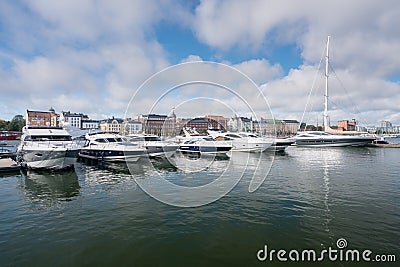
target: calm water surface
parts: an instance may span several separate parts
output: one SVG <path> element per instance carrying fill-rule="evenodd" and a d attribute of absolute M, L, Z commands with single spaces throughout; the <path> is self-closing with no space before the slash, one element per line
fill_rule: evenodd
<path fill-rule="evenodd" d="M 284 154 L 276 155 L 269 174 L 258 190 L 252 193 L 247 191 L 259 158 L 258 154 L 239 154 L 229 159 L 219 159 L 208 166 L 206 171 L 183 172 L 166 161 L 153 161 L 156 170 L 139 163 L 132 176 L 126 166 L 113 164 L 100 166 L 77 163 L 74 171 L 58 173 L 24 172 L 18 175 L 0 175 L 0 266 L 276 266 L 285 266 L 276 260 L 263 262 L 257 260 L 256 253 L 266 245 L 272 249 L 312 249 L 319 251 L 330 246 L 336 248 L 336 239 L 345 238 L 350 249 L 371 250 L 376 254 L 395 254 L 399 262 L 400 188 L 400 149 L 358 148 L 333 148 L 327 149 L 290 147 Z M 248 167 L 240 181 L 229 194 L 210 204 L 195 208 L 179 208 L 160 203 L 142 191 L 134 179 L 151 179 L 156 171 L 173 183 L 190 186 L 204 185 L 216 179 L 224 171 L 233 178 L 241 175 L 240 166 L 246 163 Z M 264 171 L 256 175 L 265 175 L 272 160 L 272 154 L 266 154 L 261 156 L 261 165 Z M 366 263 L 338 262 L 324 262 L 318 265 L 335 266 L 365 266 Z M 368 266 L 387 266 L 388 264 L 369 263 Z M 295 266 L 309 265 L 309 263 L 291 263 Z"/>

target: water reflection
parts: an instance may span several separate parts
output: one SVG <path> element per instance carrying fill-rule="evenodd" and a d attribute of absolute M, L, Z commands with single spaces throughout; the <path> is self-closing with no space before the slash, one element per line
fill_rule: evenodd
<path fill-rule="evenodd" d="M 322 154 L 323 164 L 323 182 L 322 186 L 323 194 L 323 201 L 324 209 L 323 207 L 324 215 L 325 232 L 327 233 L 332 245 L 334 242 L 334 234 L 330 229 L 330 224 L 333 218 L 330 208 L 330 169 L 332 165 L 329 160 L 332 160 L 332 156 L 327 156 L 330 154 L 324 153 Z M 340 159 L 337 159 L 333 162 L 336 162 Z"/>
<path fill-rule="evenodd" d="M 168 159 L 167 160 L 174 166 L 185 173 L 199 172 L 212 170 L 217 164 L 218 166 L 218 161 L 225 161 L 229 160 L 229 156 L 226 155 L 204 154 L 185 152 L 186 153 L 181 152 L 181 153 L 178 152 Z"/>
<path fill-rule="evenodd" d="M 155 159 L 143 158 L 136 162 L 131 162 L 127 163 L 123 162 L 104 162 L 84 161 L 76 163 L 75 168 L 78 175 L 85 183 L 91 184 L 114 185 L 119 184 L 136 179 L 140 179 L 160 173 L 165 173 L 176 172 L 177 168 L 166 159 Z"/>
<path fill-rule="evenodd" d="M 21 172 L 23 181 L 22 186 L 24 190 L 25 195 L 33 202 L 43 202 L 43 201 L 51 203 L 61 201 L 69 201 L 80 194 L 80 186 L 78 180 L 77 174 L 72 170 L 69 171 L 57 172 L 37 172 L 31 171 Z"/>

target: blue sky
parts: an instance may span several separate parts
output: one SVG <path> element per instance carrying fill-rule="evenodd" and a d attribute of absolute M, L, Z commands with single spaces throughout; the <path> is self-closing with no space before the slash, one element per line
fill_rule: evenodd
<path fill-rule="evenodd" d="M 56 1 L 38 0 L 34 1 L 0 1 L 0 89 L 0 118 L 10 120 L 15 114 L 24 114 L 26 109 L 47 110 L 52 106 L 58 111 L 84 112 L 94 119 L 101 119 L 111 116 L 124 116 L 129 101 L 141 84 L 152 75 L 175 64 L 196 60 L 213 61 L 234 67 L 253 79 L 268 100 L 272 113 L 254 100 L 255 111 L 264 116 L 301 120 L 307 101 L 309 105 L 311 122 L 321 121 L 323 77 L 318 67 L 324 48 L 327 36 L 331 35 L 331 62 L 338 77 L 330 77 L 331 121 L 356 118 L 365 124 L 378 124 L 382 120 L 389 120 L 400 126 L 400 62 L 396 56 L 400 50 L 400 28 L 392 25 L 400 25 L 400 4 L 396 0 L 378 1 L 354 0 L 350 2 L 341 0 L 329 2 L 313 0 L 293 1 L 187 1 L 171 0 L 151 1 L 143 0 L 132 1 L 118 0 Z M 212 105 L 195 104 L 183 113 L 195 116 L 217 113 L 228 116 L 232 115 L 214 105 L 220 100 L 234 108 L 240 106 L 236 98 L 214 91 L 220 99 Z M 147 112 L 145 107 L 163 93 L 162 88 L 150 88 L 129 112 L 138 114 Z M 180 92 L 188 99 L 202 96 L 204 91 L 200 86 Z M 160 112 L 168 113 L 172 108 L 165 102 Z M 244 95 L 251 94 L 242 88 L 237 91 Z M 308 96 L 314 83 L 315 87 L 309 101 Z M 348 110 L 356 110 L 356 114 L 349 114 Z"/>

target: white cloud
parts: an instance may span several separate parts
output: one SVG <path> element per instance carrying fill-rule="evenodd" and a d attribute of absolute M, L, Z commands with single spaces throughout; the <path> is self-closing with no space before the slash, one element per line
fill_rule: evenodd
<path fill-rule="evenodd" d="M 11 107 L 8 116 L 29 109 L 47 109 L 53 105 L 57 110 L 67 108 L 65 104 L 69 102 L 71 111 L 101 114 L 114 114 L 122 116 L 130 97 L 136 88 L 147 78 L 156 71 L 163 68 L 169 64 L 165 58 L 163 48 L 155 39 L 146 37 L 156 23 L 165 18 L 164 13 L 169 7 L 169 1 L 156 2 L 142 1 L 73 1 L 51 2 L 41 0 L 27 3 L 25 7 L 4 3 L 0 4 L 4 8 L 0 12 L 3 16 L 1 20 L 6 21 L 12 34 L 7 41 L 13 44 L 26 42 L 30 49 L 26 49 L 22 46 L 15 46 L 14 50 L 4 50 L 0 48 L 0 61 L 5 60 L 13 64 L 5 69 L 0 68 L 0 76 L 4 78 L 0 87 L 1 92 L 7 92 L 6 100 Z M 27 25 L 36 25 L 31 30 Z"/>
<path fill-rule="evenodd" d="M 58 110 L 66 109 L 100 116 L 109 115 L 122 116 L 130 98 L 140 84 L 153 74 L 170 65 L 166 55 L 176 51 L 165 51 L 157 39 L 155 27 L 165 22 L 172 23 L 191 31 L 216 54 L 209 56 L 196 51 L 179 61 L 183 63 L 218 57 L 225 63 L 237 68 L 260 85 L 277 117 L 300 119 L 315 75 L 315 67 L 323 52 L 327 34 L 332 35 L 331 60 L 336 72 L 346 87 L 351 101 L 347 100 L 344 91 L 331 97 L 332 117 L 348 116 L 339 111 L 336 104 L 349 106 L 354 101 L 361 111 L 362 115 L 375 123 L 382 119 L 390 119 L 399 124 L 400 83 L 390 82 L 389 77 L 399 77 L 400 63 L 396 56 L 400 50 L 400 28 L 395 26 L 400 24 L 400 4 L 396 1 L 320 1 L 316 0 L 294 1 L 203 1 L 192 11 L 189 3 L 171 0 L 155 1 L 94 1 L 49 1 L 39 0 L 20 3 L 0 1 L 0 19 L 2 44 L 0 48 L 0 73 L 2 98 L 0 104 L 4 116 L 11 117 L 27 108 L 46 109 L 53 105 Z M 283 44 L 298 46 L 303 61 L 302 65 L 289 71 L 281 69 L 283 65 L 259 56 L 259 50 Z M 196 80 L 199 76 L 219 80 L 228 86 L 234 85 L 237 78 L 215 69 L 207 69 L 198 74 L 195 69 L 181 74 L 188 79 Z M 149 87 L 135 107 L 135 113 L 143 113 L 172 81 L 171 77 L 166 84 Z M 238 100 L 219 90 L 211 92 L 194 87 L 181 93 L 186 98 L 213 94 L 233 107 L 240 106 Z M 208 106 L 201 104 L 191 110 L 195 113 L 218 111 L 217 103 L 213 103 Z M 321 112 L 323 100 L 317 94 L 310 99 L 315 109 Z M 233 64 L 229 54 L 237 52 L 244 58 L 241 62 Z M 171 108 L 169 103 L 163 103 L 159 108 L 167 114 Z M 241 95 L 249 94 L 244 85 L 236 88 Z M 332 77 L 332 90 L 341 87 Z M 254 107 L 262 109 L 264 103 L 255 101 Z M 244 57 L 256 54 L 258 58 Z"/>
<path fill-rule="evenodd" d="M 196 55 L 189 55 L 188 57 L 181 60 L 181 63 L 190 62 L 192 62 L 203 61 L 203 60 L 200 56 Z"/>
<path fill-rule="evenodd" d="M 331 62 L 348 90 L 350 96 L 362 112 L 368 114 L 368 118 L 375 123 L 385 117 L 398 118 L 395 114 L 398 110 L 397 105 L 400 93 L 399 83 L 391 82 L 387 78 L 398 77 L 400 70 L 400 63 L 395 55 L 400 51 L 400 28 L 392 26 L 400 24 L 400 4 L 396 1 L 379 2 L 358 0 L 354 1 L 333 1 L 329 2 L 313 0 L 301 1 L 202 1 L 195 11 L 195 19 L 192 26 L 199 39 L 209 45 L 222 51 L 230 51 L 262 48 L 283 44 L 291 44 L 300 48 L 304 65 L 290 71 L 286 77 L 272 76 L 273 81 L 265 80 L 266 84 L 262 86 L 274 111 L 278 116 L 300 118 L 315 74 L 315 66 L 323 53 L 327 36 L 331 34 Z M 330 99 L 341 105 L 350 103 L 343 92 Z M 312 98 L 316 110 L 322 110 L 323 99 Z M 248 68 L 257 73 L 257 65 Z M 253 77 L 262 77 L 261 73 L 269 73 L 264 70 Z M 375 110 L 374 116 L 366 112 L 371 109 Z M 387 110 L 391 110 L 393 115 L 388 115 Z M 342 113 L 335 112 L 340 116 L 346 116 Z M 331 108 L 337 108 L 333 103 Z"/>
<path fill-rule="evenodd" d="M 377 125 L 382 119 L 395 118 L 397 122 L 398 116 L 395 115 L 400 109 L 397 104 L 400 100 L 400 84 L 386 81 L 380 79 L 375 77 L 368 77 L 362 76 L 352 73 L 347 70 L 336 70 L 336 75 L 331 75 L 329 79 L 329 107 L 332 124 L 336 124 L 338 120 L 355 118 L 364 124 L 373 124 Z M 323 76 L 323 72 L 317 70 L 316 66 L 303 66 L 300 68 L 292 71 L 285 77 L 263 85 L 261 87 L 267 98 L 277 118 L 289 118 L 301 119 L 303 113 L 308 102 L 305 118 L 310 117 L 311 123 L 316 123 L 317 119 L 321 124 L 324 99 L 325 81 Z M 310 100 L 307 99 L 312 90 Z M 391 110 L 392 114 L 390 115 L 387 110 Z"/>
<path fill-rule="evenodd" d="M 271 65 L 266 59 L 255 59 L 253 60 L 245 61 L 233 66 L 248 76 L 257 84 L 261 84 L 276 78 L 282 77 L 283 72 L 282 67 L 278 64 Z"/>
<path fill-rule="evenodd" d="M 196 10 L 193 28 L 200 40 L 214 47 L 225 50 L 235 47 L 251 48 L 258 47 L 262 44 L 294 44 L 302 49 L 302 55 L 306 63 L 313 63 L 318 62 L 327 35 L 332 35 L 337 55 L 335 61 L 340 66 L 345 66 L 364 73 L 370 73 L 372 66 L 376 74 L 385 77 L 395 74 L 400 67 L 399 61 L 391 55 L 400 49 L 400 28 L 392 26 L 400 24 L 400 4 L 396 1 L 388 1 L 382 2 L 358 0 L 349 2 L 344 0 L 327 2 L 315 0 L 299 1 L 284 1 L 202 1 Z"/>

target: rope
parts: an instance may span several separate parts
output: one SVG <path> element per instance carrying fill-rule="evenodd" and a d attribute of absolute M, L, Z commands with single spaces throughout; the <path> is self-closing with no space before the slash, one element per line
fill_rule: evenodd
<path fill-rule="evenodd" d="M 336 72 L 332 65 L 330 63 L 329 66 L 334 75 L 338 81 L 340 85 L 344 91 L 351 104 L 353 108 L 352 112 L 356 114 L 361 115 L 361 111 L 359 109 L 357 105 L 352 99 L 349 94 L 348 91 L 341 80 L 336 73 Z M 341 106 L 336 104 L 339 107 L 341 107 L 341 109 L 348 112 L 349 110 Z M 367 125 L 368 123 L 366 119 L 362 117 L 362 121 Z"/>
<path fill-rule="evenodd" d="M 312 93 L 314 89 L 315 84 L 318 76 L 319 71 L 320 71 L 326 48 L 325 48 L 322 53 L 319 64 L 318 63 L 318 68 L 314 77 L 314 79 L 310 90 L 304 110 L 300 121 L 300 127 L 303 121 L 307 108 L 307 107 L 311 98 Z M 307 119 L 305 123 L 306 123 L 304 130 L 305 130 L 308 124 L 310 118 L 310 114 L 313 107 L 313 104 L 312 104 L 308 113 L 308 115 Z"/>

